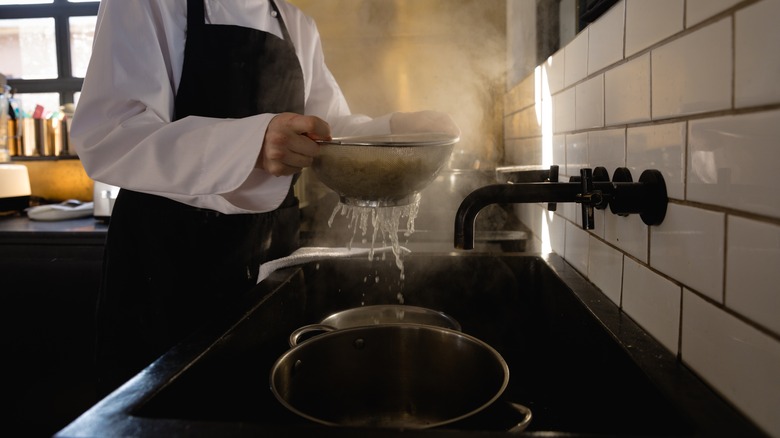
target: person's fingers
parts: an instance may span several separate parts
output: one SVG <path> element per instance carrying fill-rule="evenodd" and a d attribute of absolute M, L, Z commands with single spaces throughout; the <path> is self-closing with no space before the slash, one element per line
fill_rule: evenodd
<path fill-rule="evenodd" d="M 296 149 L 303 152 L 308 148 L 304 145 L 295 145 L 292 143 L 305 142 L 310 143 L 314 148 L 318 148 L 315 142 L 307 138 L 301 140 L 295 139 L 301 135 L 288 136 L 270 135 L 265 135 L 269 138 L 265 141 L 261 154 L 260 166 L 271 174 L 277 176 L 293 174 L 301 170 L 301 168 L 311 165 L 313 160 L 313 156 L 311 152 L 306 153 L 296 152 Z"/>
<path fill-rule="evenodd" d="M 330 124 L 315 116 L 308 116 L 291 113 L 283 113 L 274 117 L 269 125 L 269 130 L 290 131 L 297 134 L 306 136 L 313 140 L 329 140 L 331 136 Z"/>
<path fill-rule="evenodd" d="M 263 140 L 263 145 L 260 156 L 258 158 L 257 166 L 276 176 L 289 175 L 298 172 L 304 167 L 310 166 L 320 147 L 312 139 L 330 139 L 330 126 L 323 120 L 313 116 L 306 116 L 289 113 L 283 113 L 274 117 L 269 124 Z"/>

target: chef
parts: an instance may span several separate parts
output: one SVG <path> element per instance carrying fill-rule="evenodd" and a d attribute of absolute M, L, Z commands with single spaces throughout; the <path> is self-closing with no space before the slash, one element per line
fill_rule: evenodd
<path fill-rule="evenodd" d="M 103 278 L 97 312 L 97 357 L 99 388 L 105 394 L 146 366 L 255 284 L 259 264 L 288 254 L 297 248 L 299 210 L 292 188 L 297 173 L 311 163 L 319 148 L 314 140 L 349 135 L 450 130 L 458 132 L 448 115 L 436 112 L 394 113 L 376 118 L 352 114 L 340 88 L 326 66 L 316 25 L 313 20 L 283 0 L 102 0 L 98 13 L 93 52 L 72 126 L 71 138 L 90 178 L 122 188 L 113 209 L 107 238 Z"/>

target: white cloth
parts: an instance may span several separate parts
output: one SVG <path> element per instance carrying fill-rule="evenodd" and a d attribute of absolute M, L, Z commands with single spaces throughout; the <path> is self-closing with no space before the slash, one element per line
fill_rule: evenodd
<path fill-rule="evenodd" d="M 89 176 L 95 180 L 125 188 L 159 195 L 198 207 L 213 209 L 225 213 L 266 212 L 277 208 L 287 193 L 291 177 L 275 177 L 254 167 L 267 126 L 275 114 L 262 114 L 242 119 L 220 119 L 191 116 L 173 122 L 174 97 L 181 75 L 186 37 L 187 0 L 103 0 L 99 9 L 92 56 L 70 132 L 71 139 Z M 317 116 L 329 122 L 334 135 L 357 135 L 369 133 L 389 133 L 389 115 L 374 119 L 359 115 L 352 115 L 340 88 L 325 64 L 319 34 L 314 21 L 284 0 L 276 0 L 303 69 L 305 86 L 305 114 Z M 280 27 L 267 0 L 206 0 L 206 21 L 211 24 L 229 24 L 259 29 L 281 37 Z M 202 93 L 220 93 L 220 84 L 216 83 Z"/>
<path fill-rule="evenodd" d="M 299 248 L 288 256 L 266 262 L 260 265 L 257 283 L 261 282 L 277 270 L 306 263 L 322 260 L 329 259 L 349 257 L 368 254 L 370 258 L 372 255 L 395 251 L 391 245 L 378 248 L 355 248 L 305 247 Z M 399 247 L 400 254 L 408 254 L 412 251 L 404 247 Z"/>

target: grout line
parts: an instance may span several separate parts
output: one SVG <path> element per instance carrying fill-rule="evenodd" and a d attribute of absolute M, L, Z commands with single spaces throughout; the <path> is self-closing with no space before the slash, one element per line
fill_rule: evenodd
<path fill-rule="evenodd" d="M 755 114 L 773 111 L 780 110 L 780 103 L 774 103 L 750 107 L 727 109 L 700 113 L 683 115 L 659 119 L 606 126 L 598 128 L 590 128 L 553 133 L 556 135 L 568 135 L 594 131 L 600 131 L 608 129 L 631 128 L 651 126 L 710 119 L 711 118 L 742 115 Z M 516 137 L 520 139 L 538 137 L 542 137 L 541 136 Z M 507 140 L 516 138 L 510 136 Z"/>
<path fill-rule="evenodd" d="M 619 307 L 622 312 L 623 308 L 623 295 L 624 291 L 625 271 L 625 253 L 621 252 L 621 271 L 620 286 Z"/>
<path fill-rule="evenodd" d="M 685 291 L 683 285 L 680 288 L 679 318 L 678 331 L 678 337 L 677 356 L 678 360 L 682 361 L 683 351 L 682 345 L 683 343 L 683 327 L 684 311 L 683 307 Z"/>
<path fill-rule="evenodd" d="M 726 289 L 727 281 L 728 255 L 729 249 L 728 243 L 729 227 L 730 219 L 728 214 L 724 216 L 724 227 L 723 246 L 724 250 L 722 264 L 723 269 L 722 280 L 722 294 L 721 299 L 724 306 L 726 306 L 727 288 Z"/>
<path fill-rule="evenodd" d="M 593 233 L 588 234 L 611 248 L 619 252 L 623 255 L 623 265 L 625 268 L 625 259 L 628 258 L 655 274 L 680 287 L 683 294 L 687 290 L 714 306 L 719 310 L 735 318 L 745 324 L 776 341 L 780 342 L 780 334 L 776 333 L 760 324 L 729 308 L 724 304 L 716 301 L 704 294 L 699 292 L 686 284 L 654 268 L 647 263 L 625 252 L 611 243 Z M 566 227 L 564 224 L 564 254 L 558 254 L 568 263 L 572 263 L 565 257 L 565 247 Z M 561 215 L 556 214 L 560 219 L 581 228 L 578 224 Z M 622 307 L 623 282 L 621 279 L 621 310 L 625 312 Z M 586 274 L 584 277 L 589 278 Z"/>
<path fill-rule="evenodd" d="M 730 16 L 734 16 L 736 12 L 746 8 L 762 0 L 746 0 L 714 15 L 690 27 L 686 27 L 687 13 L 687 7 L 684 7 L 683 14 L 683 30 L 673 34 L 627 57 L 625 55 L 625 41 L 624 44 L 624 55 L 622 59 L 599 70 L 594 72 L 567 86 L 566 84 L 556 93 L 550 93 L 554 95 L 567 90 L 602 73 L 629 62 L 647 53 L 693 33 L 701 29 L 724 19 Z M 624 18 L 624 28 L 627 26 Z M 524 77 L 518 84 L 525 80 Z M 625 38 L 625 29 L 624 31 L 624 40 Z M 565 47 L 560 49 L 564 51 Z"/>
<path fill-rule="evenodd" d="M 713 212 L 722 213 L 728 215 L 756 221 L 780 226 L 780 217 L 774 217 L 731 208 L 712 204 L 707 204 L 699 202 L 687 200 L 679 200 L 670 198 L 668 203 L 673 204 L 696 208 Z"/>
<path fill-rule="evenodd" d="M 627 15 L 629 3 L 628 0 L 625 0 L 623 8 L 623 21 L 622 38 L 623 42 L 622 47 L 622 53 L 621 60 L 626 60 L 626 46 L 627 36 L 626 38 L 628 24 L 627 23 L 628 13 Z"/>
<path fill-rule="evenodd" d="M 736 108 L 736 10 L 731 16 L 731 84 L 731 108 L 734 109 Z"/>
<path fill-rule="evenodd" d="M 650 121 L 654 121 L 653 114 L 654 116 L 653 109 L 653 105 L 654 101 L 653 96 L 653 52 L 648 52 L 648 58 L 649 70 L 648 74 L 649 80 L 649 111 L 649 117 Z"/>
<path fill-rule="evenodd" d="M 683 141 L 684 142 L 683 147 L 683 166 L 682 170 L 683 182 L 683 199 L 688 200 L 688 169 L 689 163 L 690 133 L 690 125 L 688 120 L 684 121 L 685 127 L 685 133 Z"/>

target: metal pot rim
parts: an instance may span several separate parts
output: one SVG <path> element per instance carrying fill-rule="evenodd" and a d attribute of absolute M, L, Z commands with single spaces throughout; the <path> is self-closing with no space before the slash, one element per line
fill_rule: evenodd
<path fill-rule="evenodd" d="M 358 307 L 354 307 L 335 312 L 322 319 L 318 324 L 329 325 L 335 319 L 341 316 L 354 314 L 367 313 L 374 311 L 387 309 L 404 311 L 417 312 L 428 314 L 434 314 L 441 317 L 450 324 L 449 328 L 459 331 L 461 331 L 461 326 L 459 322 L 451 316 L 445 312 L 429 308 L 418 306 L 395 304 L 378 304 Z M 403 322 L 392 322 L 392 324 L 405 323 Z M 390 323 L 381 323 L 385 325 Z M 410 322 L 408 323 L 415 324 Z"/>
<path fill-rule="evenodd" d="M 282 364 L 287 361 L 289 357 L 302 350 L 308 348 L 318 342 L 325 342 L 330 336 L 344 336 L 365 331 L 384 330 L 408 330 L 412 329 L 439 332 L 449 336 L 454 336 L 475 344 L 489 353 L 500 367 L 503 373 L 503 381 L 496 393 L 488 400 L 466 413 L 422 426 L 414 425 L 406 428 L 411 429 L 425 429 L 437 427 L 459 421 L 474 415 L 491 405 L 501 397 L 508 385 L 509 379 L 509 366 L 497 350 L 483 341 L 471 335 L 455 330 L 447 328 L 422 324 L 406 323 L 397 323 L 395 324 L 381 324 L 347 328 L 331 331 L 307 340 L 289 349 L 278 358 L 273 365 L 269 377 L 270 389 L 278 401 L 290 411 L 311 421 L 328 426 L 345 427 L 346 425 L 322 419 L 301 411 L 287 401 L 279 392 L 274 382 L 274 376 Z"/>

